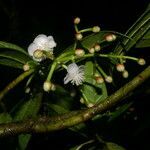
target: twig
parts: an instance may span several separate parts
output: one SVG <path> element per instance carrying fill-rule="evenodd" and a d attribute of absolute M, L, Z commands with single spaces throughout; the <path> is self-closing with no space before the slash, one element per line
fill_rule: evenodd
<path fill-rule="evenodd" d="M 0 93 L 0 102 L 2 99 L 5 95 L 6 94 L 19 83 L 32 73 L 33 73 L 33 71 L 35 70 L 31 69 L 28 71 L 24 72 L 20 75 L 14 80 L 7 85 Z"/>
<path fill-rule="evenodd" d="M 98 104 L 91 108 L 83 110 L 73 112 L 69 112 L 69 113 L 54 117 L 40 117 L 37 119 L 36 120 L 34 119 L 27 120 L 22 122 L 14 123 L 1 124 L 0 127 L 0 137 L 10 136 L 19 134 L 24 133 L 41 133 L 50 132 L 67 128 L 83 122 L 88 120 L 95 116 L 96 114 L 101 113 L 102 113 L 110 108 L 119 102 L 124 99 L 124 97 L 132 91 L 137 87 L 139 86 L 146 80 L 150 77 L 150 66 L 148 66 L 143 72 L 138 75 L 131 81 L 117 91 L 113 94 L 107 98 L 102 102 Z"/>

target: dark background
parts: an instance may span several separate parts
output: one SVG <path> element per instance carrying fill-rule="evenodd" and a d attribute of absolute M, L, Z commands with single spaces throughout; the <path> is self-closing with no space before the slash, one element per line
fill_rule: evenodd
<path fill-rule="evenodd" d="M 32 40 L 35 36 L 41 33 L 49 35 L 53 35 L 59 45 L 63 43 L 67 44 L 72 41 L 73 33 L 73 26 L 72 21 L 75 16 L 79 16 L 81 19 L 81 27 L 89 27 L 95 25 L 99 25 L 102 30 L 115 30 L 119 31 L 123 33 L 133 24 L 135 20 L 139 17 L 146 7 L 149 1 L 150 0 L 133 0 L 129 1 L 123 0 L 93 0 L 89 1 L 85 0 L 75 0 L 71 1 L 61 0 L 63 1 L 57 0 L 51 0 L 47 1 L 43 0 L 42 1 L 30 0 L 0 0 L 0 16 L 1 20 L 0 27 L 0 40 L 8 40 L 13 42 L 18 43 L 22 46 L 27 47 Z"/>
<path fill-rule="evenodd" d="M 58 44 L 57 49 L 62 49 L 72 43 L 74 37 L 73 18 L 77 16 L 81 17 L 81 28 L 92 27 L 90 26 L 99 25 L 102 30 L 113 30 L 118 31 L 124 33 L 138 18 L 144 11 L 148 4 L 150 0 L 128 0 L 130 1 L 122 0 L 81 0 L 72 0 L 68 1 L 60 0 L 47 1 L 43 0 L 42 1 L 32 0 L 0 0 L 0 40 L 14 43 L 26 48 L 38 34 L 43 34 L 50 35 L 54 36 L 55 40 Z M 134 105 L 136 112 L 124 121 L 123 117 L 115 122 L 111 125 L 107 127 L 108 129 L 107 138 L 111 141 L 117 142 L 122 145 L 131 150 L 135 149 L 144 150 L 150 149 L 149 142 L 149 133 L 150 121 L 146 119 L 150 113 L 148 105 L 147 98 L 144 94 L 139 94 L 138 99 L 130 98 L 136 101 Z M 67 132 L 59 132 L 56 134 L 49 135 L 47 136 L 35 135 L 29 145 L 29 149 L 34 149 L 38 147 L 41 148 L 46 149 L 46 145 L 50 148 L 52 146 L 56 147 L 52 149 L 58 149 L 57 143 L 61 145 L 63 150 L 66 144 L 73 142 L 68 140 L 71 135 Z M 0 68 L 1 85 L 3 85 L 9 81 L 14 78 L 14 71 L 10 72 L 10 70 L 3 67 Z M 80 137 L 74 135 L 74 140 L 79 141 L 83 139 L 76 139 Z M 139 120 L 137 122 L 132 118 L 138 116 Z M 148 52 L 144 52 L 142 55 L 146 54 Z M 142 123 L 145 121 L 144 126 Z M 63 137 L 67 137 L 66 139 Z"/>

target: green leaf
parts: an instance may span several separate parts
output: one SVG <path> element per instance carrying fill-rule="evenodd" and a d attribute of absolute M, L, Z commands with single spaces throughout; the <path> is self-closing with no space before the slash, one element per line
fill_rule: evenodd
<path fill-rule="evenodd" d="M 28 61 L 31 61 L 32 60 L 29 56 L 25 55 L 24 54 L 19 52 L 11 51 L 5 50 L 7 51 L 0 51 L 0 60 L 2 58 L 6 58 L 14 61 L 19 62 L 23 64 L 24 64 Z"/>
<path fill-rule="evenodd" d="M 101 31 L 101 32 L 94 34 L 90 34 L 92 35 L 87 36 L 84 38 L 83 39 L 81 42 L 81 44 L 84 48 L 88 49 L 92 48 L 95 44 L 99 44 L 106 43 L 102 46 L 101 44 L 101 48 L 102 47 L 106 45 L 108 45 L 108 42 L 105 41 L 104 38 L 107 34 L 112 33 L 112 31 Z M 57 58 L 58 62 L 59 61 L 65 57 L 68 57 L 74 54 L 74 45 L 72 45 L 70 46 L 63 51 Z"/>
<path fill-rule="evenodd" d="M 28 101 L 22 104 L 22 105 L 16 113 L 15 118 L 14 116 L 14 121 L 18 121 L 26 119 L 30 117 L 35 117 L 37 114 L 39 110 L 41 105 L 42 95 L 43 95 L 42 93 L 38 93 L 33 99 L 31 99 Z M 19 150 L 25 150 L 30 139 L 31 139 L 31 135 L 29 134 L 22 134 L 18 136 L 18 146 Z"/>
<path fill-rule="evenodd" d="M 23 64 L 20 63 L 13 60 L 8 59 L 4 58 L 0 58 L 0 64 L 6 66 L 13 67 L 14 68 L 23 69 Z"/>
<path fill-rule="evenodd" d="M 79 145 L 75 146 L 69 149 L 70 150 L 77 150 L 78 146 Z"/>
<path fill-rule="evenodd" d="M 22 48 L 14 44 L 6 42 L 0 41 L 0 48 L 9 49 L 20 52 L 26 55 L 28 55 L 28 53 Z"/>
<path fill-rule="evenodd" d="M 63 87 L 59 86 L 58 85 L 55 92 L 56 96 L 55 98 L 54 96 L 55 103 L 53 103 L 49 101 L 49 102 L 46 106 L 48 107 L 48 111 L 50 115 L 64 114 L 70 112 L 71 107 L 72 109 L 73 104 L 73 100 L 68 91 L 66 91 Z M 79 134 L 80 134 L 85 137 L 85 133 L 84 135 L 83 131 L 86 127 L 84 123 L 80 123 L 82 124 L 75 125 L 74 127 L 69 128 L 69 130 L 76 132 Z"/>
<path fill-rule="evenodd" d="M 25 150 L 27 147 L 29 141 L 31 137 L 31 134 L 21 134 L 20 136 L 19 134 L 18 141 L 19 145 L 18 146 L 18 150 Z"/>
<path fill-rule="evenodd" d="M 41 103 L 41 93 L 38 95 L 33 99 L 31 99 L 23 104 L 16 113 L 15 118 L 14 116 L 14 121 L 18 121 L 26 119 L 31 117 L 35 117 L 40 107 Z"/>
<path fill-rule="evenodd" d="M 98 75 L 98 72 L 96 72 L 93 64 L 91 61 L 87 61 L 89 62 L 86 62 L 85 67 L 85 78 L 84 83 L 81 89 L 82 94 L 84 99 L 85 99 L 85 103 L 88 107 L 89 104 L 95 104 L 102 101 L 103 100 L 107 97 L 107 90 L 105 84 L 106 83 L 98 84 L 97 84 L 94 78 L 94 74 L 97 73 Z"/>
<path fill-rule="evenodd" d="M 0 124 L 4 123 L 8 123 L 12 121 L 12 116 L 11 118 L 10 114 L 6 113 L 1 113 L 0 116 Z"/>
<path fill-rule="evenodd" d="M 53 110 L 56 114 L 63 114 L 68 112 L 70 111 L 66 109 L 61 106 L 54 104 L 48 104 L 48 107 Z"/>
<path fill-rule="evenodd" d="M 100 31 L 99 33 L 93 34 L 90 35 L 84 38 L 81 42 L 81 43 L 86 49 L 90 49 L 91 48 L 96 44 L 100 44 L 101 45 L 103 43 L 105 43 L 107 46 L 108 42 L 107 43 L 104 39 L 105 36 L 113 32 L 111 31 Z"/>
<path fill-rule="evenodd" d="M 118 145 L 118 144 L 110 142 L 106 142 L 106 144 L 103 149 L 104 150 L 125 150 L 125 148 L 123 148 L 123 147 Z"/>
<path fill-rule="evenodd" d="M 70 93 L 61 86 L 57 86 L 56 90 L 53 92 L 54 96 L 53 94 L 54 98 L 53 96 L 54 102 L 51 101 L 50 105 L 52 103 L 60 106 L 65 109 L 69 111 L 72 107 L 73 103 L 74 102 L 72 96 L 71 98 Z"/>
<path fill-rule="evenodd" d="M 143 48 L 150 47 L 150 29 L 142 38 L 141 40 L 137 42 L 136 47 L 137 48 Z"/>
<path fill-rule="evenodd" d="M 144 35 L 148 33 L 150 29 L 150 6 L 148 6 L 148 8 L 146 10 L 141 16 L 131 27 L 125 34 L 126 35 L 131 38 L 134 40 L 132 40 L 125 38 L 122 39 L 122 44 L 118 43 L 118 44 L 115 49 L 114 52 L 118 54 L 123 52 L 124 48 L 127 51 L 137 43 L 139 42 L 137 41 L 140 41 Z M 125 46 L 122 46 L 123 45 Z"/>

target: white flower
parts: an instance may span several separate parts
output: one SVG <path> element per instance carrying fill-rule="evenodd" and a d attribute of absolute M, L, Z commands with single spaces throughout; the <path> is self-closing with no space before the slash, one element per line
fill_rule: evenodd
<path fill-rule="evenodd" d="M 53 53 L 53 48 L 56 47 L 56 44 L 52 36 L 47 36 L 43 34 L 38 35 L 34 40 L 33 43 L 30 44 L 28 48 L 28 52 L 30 56 L 32 56 L 34 60 L 39 61 L 43 60 L 44 58 L 45 57 L 41 58 L 38 58 L 38 59 L 34 57 L 34 52 L 37 50 L 48 51 L 52 53 Z"/>
<path fill-rule="evenodd" d="M 75 83 L 77 86 L 81 84 L 82 84 L 82 83 L 84 79 L 84 66 L 83 65 L 79 66 L 78 67 L 76 63 L 71 63 L 67 68 L 67 72 L 68 72 L 65 78 L 64 79 L 64 84 L 66 84 L 71 81 L 71 82 L 74 86 Z"/>

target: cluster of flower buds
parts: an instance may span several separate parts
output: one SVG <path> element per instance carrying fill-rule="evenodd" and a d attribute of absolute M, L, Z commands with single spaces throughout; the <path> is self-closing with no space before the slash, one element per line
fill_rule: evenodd
<path fill-rule="evenodd" d="M 75 36 L 76 40 L 80 41 L 81 40 L 83 39 L 83 34 L 81 33 L 92 31 L 90 32 L 96 33 L 100 32 L 100 27 L 99 26 L 95 26 L 91 28 L 80 30 L 78 30 L 78 26 L 77 26 L 80 22 L 80 18 L 78 17 L 76 17 L 73 22 L 74 22 L 75 29 L 76 33 Z"/>
<path fill-rule="evenodd" d="M 125 69 L 125 65 L 122 63 L 118 64 L 116 64 L 116 69 L 117 71 L 122 73 L 123 78 L 128 78 L 129 74 L 127 70 Z M 133 58 L 134 62 L 136 60 L 139 65 L 145 65 L 146 63 L 146 62 L 143 58 L 139 58 L 138 60 L 138 58 L 130 57 L 131 61 Z"/>
<path fill-rule="evenodd" d="M 102 84 L 104 81 L 103 77 L 102 77 L 98 75 L 99 76 L 95 76 L 96 83 L 98 84 Z"/>
<path fill-rule="evenodd" d="M 107 42 L 111 42 L 116 40 L 116 38 L 117 38 L 115 34 L 109 34 L 104 37 L 104 38 Z"/>
<path fill-rule="evenodd" d="M 120 63 L 116 65 L 116 69 L 117 71 L 122 73 L 123 78 L 128 78 L 129 74 L 127 70 L 125 70 L 125 67 L 123 63 Z"/>
<path fill-rule="evenodd" d="M 95 44 L 94 46 L 88 49 L 89 53 L 94 54 L 95 52 L 99 52 L 101 50 L 101 46 L 99 44 Z"/>

